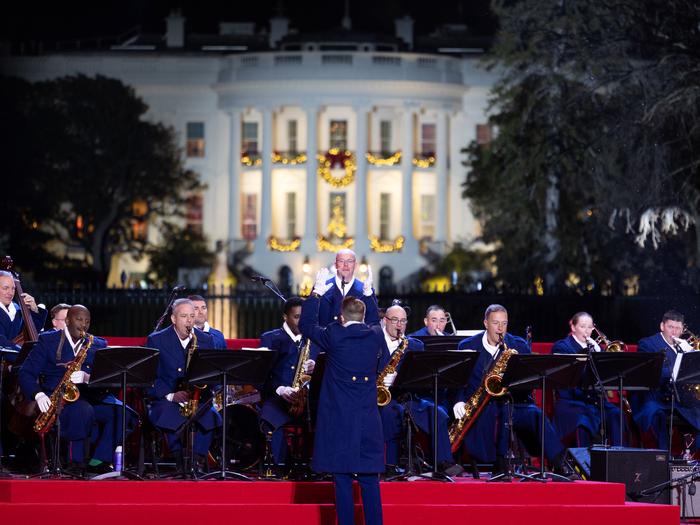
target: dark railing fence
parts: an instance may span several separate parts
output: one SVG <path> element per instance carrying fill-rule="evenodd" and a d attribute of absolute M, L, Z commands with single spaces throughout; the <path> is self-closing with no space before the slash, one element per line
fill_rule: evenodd
<path fill-rule="evenodd" d="M 410 306 L 408 333 L 423 326 L 424 312 L 429 305 L 440 304 L 450 312 L 457 329 L 479 329 L 483 327 L 483 313 L 488 304 L 499 303 L 509 310 L 509 332 L 523 336 L 526 326 L 531 325 L 535 341 L 552 341 L 565 336 L 568 331 L 568 320 L 575 312 L 586 311 L 592 314 L 597 325 L 609 338 L 634 343 L 640 338 L 657 332 L 662 314 L 669 309 L 676 309 L 685 314 L 688 327 L 696 333 L 700 332 L 700 299 L 696 296 L 668 297 L 638 297 L 496 295 L 485 295 L 462 292 L 432 293 L 414 292 L 379 296 L 380 307 L 389 306 L 394 298 Z M 170 289 L 120 289 L 88 288 L 61 290 L 49 287 L 37 286 L 33 291 L 37 301 L 46 304 L 47 308 L 59 302 L 84 305 L 90 308 L 92 320 L 91 332 L 100 335 L 125 336 L 144 336 L 149 333 L 164 310 L 170 293 Z M 265 290 L 243 290 L 223 287 L 218 289 L 188 291 L 207 296 L 210 324 L 221 329 L 228 338 L 256 338 L 263 332 L 280 326 L 282 322 L 282 301 Z"/>

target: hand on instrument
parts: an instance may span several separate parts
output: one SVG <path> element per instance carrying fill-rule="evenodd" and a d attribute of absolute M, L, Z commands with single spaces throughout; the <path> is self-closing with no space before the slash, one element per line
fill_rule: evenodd
<path fill-rule="evenodd" d="M 315 367 L 315 361 L 312 359 L 307 359 L 303 364 L 304 372 L 309 375 L 312 374 Z"/>
<path fill-rule="evenodd" d="M 325 266 L 318 271 L 316 277 L 313 292 L 319 295 L 325 294 L 333 285 L 332 283 L 328 284 L 326 283 L 330 278 L 330 274 L 329 270 Z"/>
<path fill-rule="evenodd" d="M 368 263 L 367 268 L 367 276 L 363 284 L 363 296 L 370 296 L 374 293 L 373 288 L 373 280 L 371 267 Z"/>
<path fill-rule="evenodd" d="M 30 295 L 26 293 L 22 293 L 21 297 L 24 303 L 34 312 L 38 312 L 38 307 L 36 303 L 34 298 Z"/>
<path fill-rule="evenodd" d="M 281 386 L 276 389 L 276 393 L 286 401 L 288 402 L 292 402 L 296 396 L 297 391 L 298 393 L 298 388 L 293 388 L 289 386 Z"/>
<path fill-rule="evenodd" d="M 455 418 L 460 419 L 466 414 L 466 403 L 461 401 L 456 403 L 453 407 L 453 411 Z"/>
<path fill-rule="evenodd" d="M 80 384 L 87 383 L 89 379 L 89 375 L 85 372 L 83 371 L 76 371 L 72 373 L 70 377 L 70 381 L 74 384 Z"/>
<path fill-rule="evenodd" d="M 395 381 L 397 375 L 396 371 L 395 373 L 389 373 L 383 378 L 383 382 L 384 386 L 388 388 L 392 386 L 394 381 Z"/>
<path fill-rule="evenodd" d="M 49 396 L 42 392 L 40 392 L 35 395 L 35 399 L 40 410 L 43 413 L 47 412 L 51 406 L 51 402 Z"/>
<path fill-rule="evenodd" d="M 185 391 L 179 391 L 172 394 L 172 396 L 171 401 L 175 403 L 186 403 L 189 399 L 189 393 Z"/>

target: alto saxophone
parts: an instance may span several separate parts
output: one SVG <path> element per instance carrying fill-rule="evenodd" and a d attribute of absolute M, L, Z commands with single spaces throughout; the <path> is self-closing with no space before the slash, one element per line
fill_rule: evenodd
<path fill-rule="evenodd" d="M 476 420 L 476 419 L 492 397 L 498 397 L 503 396 L 506 392 L 506 388 L 502 386 L 502 379 L 506 369 L 510 357 L 519 353 L 514 349 L 508 348 L 501 337 L 498 347 L 504 349 L 493 366 L 487 373 L 483 382 L 467 402 L 465 408 L 465 414 L 459 419 L 452 423 L 448 431 L 451 447 L 451 452 L 454 453 L 459 449 L 462 441 Z"/>
<path fill-rule="evenodd" d="M 294 376 L 291 387 L 298 389 L 295 397 L 289 406 L 288 412 L 293 416 L 298 416 L 303 412 L 307 398 L 307 390 L 303 387 L 311 380 L 311 375 L 304 373 L 304 363 L 309 359 L 311 342 L 309 338 L 300 350 Z"/>
<path fill-rule="evenodd" d="M 61 380 L 50 396 L 50 405 L 48 410 L 37 417 L 33 426 L 33 430 L 42 435 L 50 430 L 56 419 L 59 406 L 65 402 L 74 402 L 79 398 L 80 394 L 78 387 L 71 382 L 70 378 L 73 372 L 80 371 L 94 339 L 92 335 L 86 335 L 85 332 L 80 332 L 80 340 L 86 343 L 84 348 L 80 348 L 79 355 L 71 362 L 66 365 L 66 370 Z"/>
<path fill-rule="evenodd" d="M 206 385 L 202 387 L 195 386 L 190 393 L 189 400 L 180 405 L 179 412 L 183 417 L 189 418 L 195 413 L 198 407 L 200 393 L 202 389 L 206 388 Z M 196 334 L 193 328 L 192 333 L 192 339 L 191 344 L 188 350 L 186 361 L 186 366 L 185 370 L 188 370 L 192 357 L 197 349 L 198 343 Z"/>
<path fill-rule="evenodd" d="M 389 388 L 384 385 L 384 378 L 389 374 L 394 374 L 408 346 L 408 338 L 401 335 L 401 332 L 398 332 L 400 342 L 398 347 L 391 356 L 390 360 L 382 371 L 377 377 L 377 402 L 378 406 L 382 407 L 387 405 L 391 402 L 392 396 Z"/>

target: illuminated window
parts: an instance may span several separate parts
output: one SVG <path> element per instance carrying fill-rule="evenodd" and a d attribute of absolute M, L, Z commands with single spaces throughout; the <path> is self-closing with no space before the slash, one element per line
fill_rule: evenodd
<path fill-rule="evenodd" d="M 380 205 L 379 236 L 381 240 L 389 240 L 391 230 L 390 226 L 391 212 L 391 193 L 380 193 Z"/>
<path fill-rule="evenodd" d="M 254 240 L 257 236 L 257 195 L 253 193 L 244 193 L 241 197 L 241 219 L 242 235 L 245 240 Z"/>
<path fill-rule="evenodd" d="M 424 238 L 433 239 L 435 235 L 435 195 L 427 195 L 425 194 L 420 196 L 420 225 L 419 223 L 420 232 L 419 237 Z"/>
<path fill-rule="evenodd" d="M 391 121 L 383 120 L 380 123 L 380 151 L 382 155 L 387 157 L 393 153 L 392 149 L 391 132 Z"/>
<path fill-rule="evenodd" d="M 146 218 L 148 213 L 148 205 L 146 201 L 142 200 L 136 200 L 132 205 L 133 222 L 132 223 L 132 236 L 133 240 L 146 242 L 147 238 L 148 228 L 148 223 Z"/>
<path fill-rule="evenodd" d="M 436 150 L 436 128 L 435 124 L 431 123 L 425 123 L 421 125 L 421 149 L 420 153 L 425 156 L 434 155 Z"/>
<path fill-rule="evenodd" d="M 186 211 L 186 228 L 191 231 L 202 234 L 203 230 L 203 196 L 200 194 L 191 195 L 187 200 Z"/>
<path fill-rule="evenodd" d="M 337 148 L 341 150 L 347 150 L 347 120 L 331 120 L 329 129 L 330 133 L 330 148 Z"/>
<path fill-rule="evenodd" d="M 492 140 L 492 127 L 488 124 L 476 124 L 476 140 L 478 145 L 488 145 Z"/>
<path fill-rule="evenodd" d="M 188 157 L 204 157 L 205 153 L 205 126 L 203 122 L 188 122 L 186 126 L 187 138 L 187 146 L 186 148 Z"/>
<path fill-rule="evenodd" d="M 243 154 L 258 154 L 259 150 L 258 133 L 258 122 L 242 122 L 242 139 L 241 150 Z"/>
<path fill-rule="evenodd" d="M 296 224 L 297 220 L 296 207 L 296 193 L 292 192 L 288 192 L 286 195 L 286 205 L 287 239 L 290 240 L 296 238 Z"/>
<path fill-rule="evenodd" d="M 288 120 L 287 123 L 288 147 L 291 154 L 296 154 L 298 151 L 297 128 L 297 120 Z"/>

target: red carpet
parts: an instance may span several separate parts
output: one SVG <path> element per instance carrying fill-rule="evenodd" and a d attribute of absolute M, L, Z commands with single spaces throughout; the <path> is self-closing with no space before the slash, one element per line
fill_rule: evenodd
<path fill-rule="evenodd" d="M 64 481 L 0 480 L 0 515 L 3 523 L 64 525 L 90 521 L 100 525 L 132 525 L 140 523 L 185 523 L 189 525 L 239 522 L 243 520 L 256 525 L 268 524 L 332 525 L 335 521 L 332 484 L 325 482 L 269 482 L 109 481 Z M 460 479 L 457 483 L 447 484 L 427 481 L 382 483 L 384 522 L 388 525 L 478 523 L 525 525 L 605 525 L 675 525 L 679 523 L 679 508 L 674 506 L 625 503 L 624 486 L 620 484 L 589 482 L 535 484 L 531 483 L 497 483 Z M 360 519 L 361 508 L 359 504 L 356 508 Z"/>

